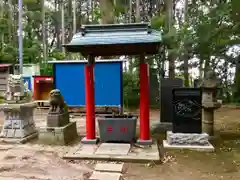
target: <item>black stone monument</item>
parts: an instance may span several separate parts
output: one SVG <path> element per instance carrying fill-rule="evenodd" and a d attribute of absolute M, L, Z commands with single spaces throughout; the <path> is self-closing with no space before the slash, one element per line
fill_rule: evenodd
<path fill-rule="evenodd" d="M 172 100 L 172 95 L 173 97 L 172 91 L 174 88 L 178 88 L 183 87 L 183 79 L 179 78 L 162 78 L 160 84 L 160 113 L 161 123 L 172 123 L 173 119 L 173 115 Z"/>
<path fill-rule="evenodd" d="M 200 88 L 174 88 L 172 94 L 173 92 L 173 107 L 172 105 L 173 113 L 173 133 L 201 133 L 202 131 L 202 108 L 201 104 L 202 100 L 202 93 Z"/>
<path fill-rule="evenodd" d="M 197 88 L 199 86 L 200 80 L 198 79 L 194 79 L 194 84 L 193 82 L 194 88 Z"/>

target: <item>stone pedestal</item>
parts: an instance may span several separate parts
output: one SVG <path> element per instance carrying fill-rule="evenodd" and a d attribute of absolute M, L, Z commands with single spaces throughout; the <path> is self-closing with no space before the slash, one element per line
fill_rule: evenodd
<path fill-rule="evenodd" d="M 65 145 L 74 140 L 78 135 L 77 136 L 77 131 L 76 122 L 71 122 L 66 125 L 61 127 L 41 127 L 39 130 L 39 142 L 43 144 L 60 145 Z"/>
<path fill-rule="evenodd" d="M 213 136 L 214 134 L 214 109 L 212 108 L 208 108 L 210 109 L 203 109 L 203 124 L 202 129 L 203 127 L 203 132 L 207 133 L 209 136 Z"/>
<path fill-rule="evenodd" d="M 47 127 L 61 127 L 67 125 L 69 122 L 69 113 L 67 112 L 59 114 L 55 113 L 57 114 L 52 113 L 54 114 L 49 113 L 47 116 Z"/>
<path fill-rule="evenodd" d="M 56 89 L 55 89 L 50 92 L 50 101 L 49 99 L 50 109 L 47 118 L 46 127 L 41 127 L 39 130 L 39 142 L 44 144 L 59 145 L 65 145 L 74 140 L 78 135 L 77 136 L 77 131 L 76 122 L 70 122 L 69 119 L 69 114 L 67 105 L 64 101 L 64 99 L 61 94 L 60 90 Z"/>
<path fill-rule="evenodd" d="M 200 134 L 192 133 L 174 133 L 170 131 L 168 131 L 167 134 L 167 140 L 168 144 L 173 145 L 198 145 L 205 146 L 209 145 L 208 136 L 208 134 L 204 133 Z"/>
<path fill-rule="evenodd" d="M 35 124 L 33 119 L 34 109 L 37 105 L 33 102 L 28 102 L 30 103 L 16 104 L 1 104 L 0 107 L 4 112 L 6 118 L 5 118 L 1 133 L 1 137 L 6 138 L 24 138 L 36 132 Z"/>
<path fill-rule="evenodd" d="M 209 137 L 209 135 L 205 133 L 198 134 L 194 133 L 174 133 L 170 131 L 168 131 L 167 134 L 167 140 L 164 140 L 163 143 L 164 148 L 175 149 L 186 149 L 195 150 L 206 151 L 210 151 L 210 152 L 214 151 L 214 148 L 210 143 L 208 139 Z"/>

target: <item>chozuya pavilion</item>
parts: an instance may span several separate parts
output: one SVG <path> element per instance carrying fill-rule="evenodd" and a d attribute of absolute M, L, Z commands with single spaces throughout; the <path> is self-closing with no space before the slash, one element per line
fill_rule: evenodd
<path fill-rule="evenodd" d="M 63 45 L 68 52 L 78 52 L 88 59 L 88 63 L 85 67 L 85 79 L 86 113 L 86 136 L 82 140 L 83 143 L 96 143 L 95 122 L 95 112 L 94 89 L 94 69 L 95 57 L 101 56 L 138 55 L 140 56 L 140 136 L 138 142 L 139 144 L 148 145 L 153 144 L 150 135 L 149 110 L 149 84 L 148 65 L 145 59 L 145 55 L 150 55 L 157 54 L 161 45 L 162 39 L 161 33 L 152 29 L 145 23 L 141 23 L 139 24 L 133 24 L 89 25 L 83 25 L 80 32 L 75 34 L 69 44 Z"/>

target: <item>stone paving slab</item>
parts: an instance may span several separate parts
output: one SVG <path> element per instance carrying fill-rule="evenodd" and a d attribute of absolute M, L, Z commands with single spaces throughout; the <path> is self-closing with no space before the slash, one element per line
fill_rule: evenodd
<path fill-rule="evenodd" d="M 26 180 L 26 178 L 20 178 L 12 177 L 8 177 L 0 176 L 0 179 L 3 180 Z"/>
<path fill-rule="evenodd" d="M 127 155 L 131 147 L 131 145 L 129 144 L 112 143 L 102 143 L 98 149 L 96 150 L 95 154 L 98 155 Z"/>
<path fill-rule="evenodd" d="M 93 180 L 121 180 L 122 178 L 122 174 L 120 173 L 114 173 L 102 172 L 94 171 L 90 178 L 88 179 Z"/>
<path fill-rule="evenodd" d="M 214 148 L 215 149 L 211 143 L 210 142 L 208 146 L 191 145 L 172 145 L 168 144 L 167 140 L 163 140 L 163 147 L 167 149 L 186 149 L 198 151 L 209 152 L 214 152 Z"/>
<path fill-rule="evenodd" d="M 2 143 L 13 144 L 23 144 L 34 139 L 38 137 L 38 132 L 35 132 L 23 138 L 0 138 L 0 142 Z"/>
<path fill-rule="evenodd" d="M 149 163 L 147 162 L 152 161 L 156 163 L 160 162 L 160 158 L 157 144 L 153 144 L 152 146 L 148 147 L 141 148 L 141 147 L 132 146 L 127 154 L 125 153 L 120 152 L 119 154 L 112 154 L 114 153 L 108 154 L 95 154 L 97 153 L 89 154 L 91 153 L 88 154 L 83 151 L 79 150 L 81 148 L 76 149 L 72 149 L 70 148 L 69 152 L 63 156 L 64 159 L 77 160 L 77 159 L 82 160 L 90 160 L 109 161 L 128 162 L 145 163 Z M 81 145 L 84 146 L 86 145 Z"/>
<path fill-rule="evenodd" d="M 119 164 L 115 164 L 103 163 L 97 163 L 95 167 L 95 171 L 106 172 L 111 172 L 122 173 L 123 169 L 123 165 L 124 165 L 123 163 Z"/>
<path fill-rule="evenodd" d="M 76 154 L 83 154 L 90 155 L 94 154 L 97 148 L 98 148 L 97 145 L 87 144 L 85 144 L 81 146 L 80 147 L 76 152 Z"/>

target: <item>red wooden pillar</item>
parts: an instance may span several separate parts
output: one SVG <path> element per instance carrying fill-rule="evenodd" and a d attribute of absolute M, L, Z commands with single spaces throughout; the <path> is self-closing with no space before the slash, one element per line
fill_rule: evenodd
<path fill-rule="evenodd" d="M 139 144 L 146 145 L 151 145 L 152 143 L 152 141 L 150 137 L 150 133 L 149 110 L 149 88 L 149 72 L 148 65 L 145 61 L 145 56 L 142 54 L 140 57 L 140 137 L 138 141 Z"/>
<path fill-rule="evenodd" d="M 86 137 L 85 137 L 82 139 L 82 143 L 89 144 L 96 144 L 97 142 L 96 138 L 95 121 L 95 109 L 94 86 L 94 58 L 93 56 L 89 56 L 88 63 L 85 67 L 85 92 L 86 110 Z"/>

